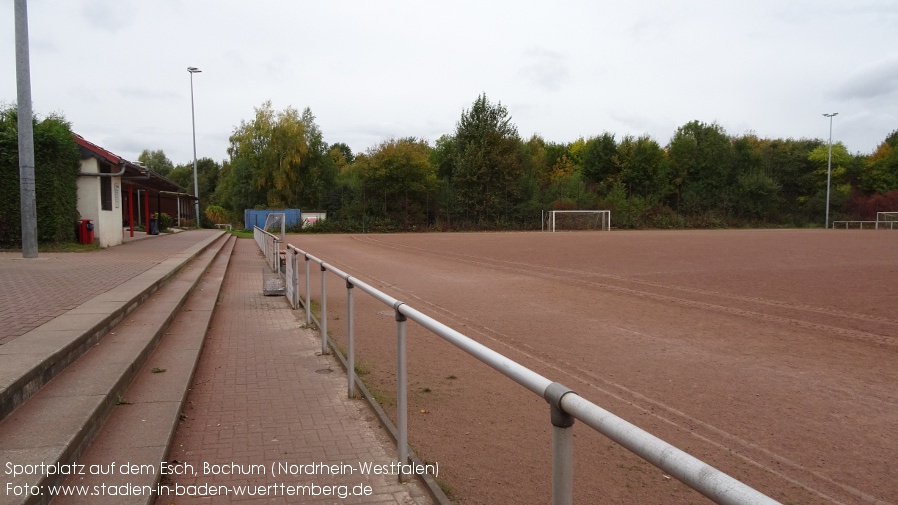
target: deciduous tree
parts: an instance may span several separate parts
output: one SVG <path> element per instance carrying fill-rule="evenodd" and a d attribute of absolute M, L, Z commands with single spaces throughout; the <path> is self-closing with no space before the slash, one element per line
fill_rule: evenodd
<path fill-rule="evenodd" d="M 138 162 L 162 176 L 167 177 L 170 172 L 174 169 L 174 163 L 167 157 L 162 149 L 156 150 L 152 150 L 144 149 L 138 157 Z"/>
<path fill-rule="evenodd" d="M 400 220 L 408 227 L 415 224 L 425 225 L 436 180 L 436 173 L 430 161 L 430 149 L 425 141 L 411 137 L 386 141 L 368 150 L 367 155 L 358 159 L 361 181 L 369 203 L 369 211 L 396 220 Z"/>
<path fill-rule="evenodd" d="M 614 161 L 617 154 L 617 145 L 614 134 L 606 132 L 600 136 L 593 137 L 586 141 L 582 149 L 582 173 L 585 180 L 596 184 L 602 184 L 609 188 L 619 172 L 619 168 Z"/>
<path fill-rule="evenodd" d="M 271 102 L 267 101 L 255 110 L 255 117 L 250 121 L 242 121 L 230 137 L 229 155 L 233 164 L 240 160 L 240 172 L 245 172 L 253 188 L 264 191 L 264 199 L 260 201 L 253 201 L 251 206 L 266 205 L 273 208 L 296 207 L 304 190 L 303 179 L 300 174 L 304 158 L 309 154 L 310 146 L 308 120 L 299 114 L 296 109 L 289 107 L 277 113 L 272 107 Z"/>

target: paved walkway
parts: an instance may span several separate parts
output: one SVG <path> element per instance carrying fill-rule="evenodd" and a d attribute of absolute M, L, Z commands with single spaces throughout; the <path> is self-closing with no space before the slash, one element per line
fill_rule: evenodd
<path fill-rule="evenodd" d="M 315 331 L 304 328 L 300 319 L 283 297 L 263 297 L 261 272 L 266 263 L 254 241 L 239 239 L 233 253 L 184 412 L 187 418 L 181 422 L 168 458 L 192 465 L 198 474 L 172 477 L 168 485 L 192 486 L 213 485 L 232 493 L 236 486 L 247 486 L 268 496 L 206 498 L 182 501 L 161 496 L 156 505 L 176 503 L 381 503 L 420 504 L 431 502 L 418 483 L 399 484 L 396 476 L 374 475 L 360 470 L 360 464 L 388 465 L 396 459 L 395 450 L 364 401 L 346 399 L 346 375 L 331 356 L 320 356 L 320 342 Z M 272 464 L 279 462 L 300 473 L 272 476 Z M 303 493 L 297 486 L 319 486 L 314 496 L 283 496 L 292 492 Z M 220 465 L 225 471 L 219 475 L 203 475 L 204 465 Z M 321 465 L 335 465 L 336 472 Z"/>
<path fill-rule="evenodd" d="M 170 487 L 173 495 L 158 497 L 156 504 L 229 503 L 388 503 L 415 505 L 431 504 L 430 498 L 419 483 L 399 484 L 396 476 L 364 471 L 363 465 L 389 465 L 396 460 L 395 447 L 363 400 L 346 399 L 346 374 L 332 356 L 321 356 L 317 333 L 302 324 L 303 311 L 293 311 L 284 297 L 262 296 L 262 270 L 266 264 L 254 240 L 237 240 L 184 411 L 186 418 L 182 421 L 172 443 L 168 458 L 173 464 L 189 464 L 197 474 L 164 477 L 162 484 Z M 13 339 L 137 275 L 208 237 L 217 231 L 192 231 L 173 235 L 152 237 L 96 252 L 41 254 L 37 260 L 23 260 L 20 253 L 0 253 L 0 314 L 8 324 L 0 325 L 0 344 Z M 210 485 L 223 496 L 194 496 L 209 489 L 185 488 L 187 495 L 175 496 L 176 486 L 197 486 Z M 241 491 L 254 496 L 236 496 L 238 486 L 250 486 Z M 295 473 L 272 475 L 272 471 L 283 469 Z M 217 475 L 204 474 L 207 468 L 220 470 Z"/>
<path fill-rule="evenodd" d="M 195 230 L 185 233 L 151 236 L 139 232 L 125 244 L 98 251 L 79 253 L 40 253 L 37 259 L 23 259 L 21 252 L 0 252 L 0 322 L 0 346 L 142 273 L 171 256 L 185 250 L 218 232 L 214 230 Z"/>

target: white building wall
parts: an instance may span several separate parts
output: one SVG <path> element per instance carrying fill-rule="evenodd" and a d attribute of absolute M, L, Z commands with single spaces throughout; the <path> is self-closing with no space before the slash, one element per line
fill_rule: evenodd
<path fill-rule="evenodd" d="M 121 177 L 112 177 L 111 180 L 113 193 L 112 198 L 112 210 L 108 211 L 101 210 L 101 177 L 82 176 L 77 179 L 78 189 L 78 201 L 77 208 L 82 219 L 90 219 L 94 225 L 95 242 L 102 248 L 118 245 L 123 243 Z M 99 173 L 99 162 L 93 157 L 81 160 L 81 173 Z"/>

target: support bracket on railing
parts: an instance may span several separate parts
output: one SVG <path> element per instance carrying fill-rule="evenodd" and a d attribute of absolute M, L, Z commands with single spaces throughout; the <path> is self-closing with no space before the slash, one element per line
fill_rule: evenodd
<path fill-rule="evenodd" d="M 573 390 L 557 382 L 553 382 L 547 386 L 543 393 L 543 397 L 549 404 L 551 408 L 551 421 L 553 425 L 552 436 L 552 505 L 572 505 L 573 501 L 573 434 L 572 429 L 575 419 L 571 414 L 565 412 L 561 406 L 562 398 L 570 393 L 576 394 Z"/>
<path fill-rule="evenodd" d="M 543 397 L 551 407 L 551 420 L 554 427 L 567 428 L 573 426 L 575 420 L 573 416 L 565 412 L 561 407 L 561 401 L 562 397 L 569 393 L 577 394 L 573 390 L 557 382 L 552 382 L 544 391 Z"/>
<path fill-rule="evenodd" d="M 405 303 L 400 301 L 397 301 L 394 305 L 393 307 L 395 312 L 395 320 L 398 322 L 403 322 L 407 320 L 407 317 L 399 311 L 400 306 L 405 305 Z"/>

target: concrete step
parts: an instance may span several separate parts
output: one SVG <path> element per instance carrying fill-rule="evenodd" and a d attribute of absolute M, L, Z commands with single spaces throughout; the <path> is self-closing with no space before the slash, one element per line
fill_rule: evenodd
<path fill-rule="evenodd" d="M 45 382 L 42 388 L 23 395 L 27 400 L 9 413 L 0 423 L 0 461 L 4 462 L 4 488 L 0 494 L 0 505 L 46 503 L 51 499 L 48 486 L 60 485 L 66 477 L 64 470 L 70 470 L 86 449 L 116 404 L 124 404 L 123 395 L 175 318 L 183 312 L 185 303 L 209 267 L 230 238 L 222 235 L 198 245 L 196 249 L 161 263 L 163 269 L 136 277 L 121 287 L 79 307 L 97 307 L 94 312 L 84 311 L 67 315 L 81 336 L 68 333 L 63 322 L 58 323 L 55 331 L 69 336 L 67 345 L 54 340 L 56 347 L 50 359 L 36 360 L 45 371 L 60 367 L 59 363 L 70 362 L 49 381 L 34 379 L 25 388 L 35 388 L 34 383 Z M 69 357 L 80 347 L 88 347 L 77 359 Z M 23 475 L 11 475 L 16 465 L 22 465 Z M 112 327 L 106 336 L 98 335 L 104 326 Z M 20 337 L 3 348 L 19 342 L 28 340 Z M 99 307 L 105 308 L 105 317 Z"/>
<path fill-rule="evenodd" d="M 77 462 L 89 468 L 94 465 L 107 466 L 112 462 L 116 462 L 115 472 L 109 476 L 100 474 L 69 476 L 63 484 L 74 489 L 84 489 L 88 494 L 80 496 L 57 496 L 51 505 L 98 504 L 150 504 L 155 500 L 163 466 L 170 444 L 182 415 L 182 411 L 218 297 L 236 239 L 232 239 L 209 267 L 197 290 L 192 293 L 158 345 L 123 396 L 124 403 L 115 407 L 93 442 Z"/>
<path fill-rule="evenodd" d="M 0 347 L 0 421 L 82 354 L 88 350 L 154 293 L 194 258 L 223 235 L 216 234 L 178 254 L 172 256 L 140 274 L 105 293 L 86 302 L 62 315 Z"/>

